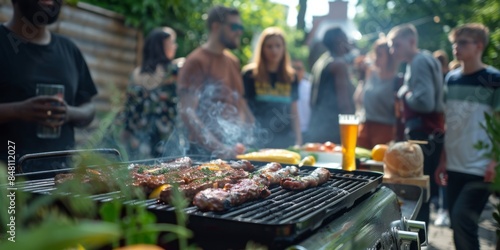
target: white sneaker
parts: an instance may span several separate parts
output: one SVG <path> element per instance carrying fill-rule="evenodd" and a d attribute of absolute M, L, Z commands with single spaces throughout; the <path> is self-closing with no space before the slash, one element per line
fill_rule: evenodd
<path fill-rule="evenodd" d="M 448 212 L 447 210 L 439 209 L 435 220 L 434 223 L 435 226 L 445 227 L 450 226 L 450 221 L 449 217 Z"/>

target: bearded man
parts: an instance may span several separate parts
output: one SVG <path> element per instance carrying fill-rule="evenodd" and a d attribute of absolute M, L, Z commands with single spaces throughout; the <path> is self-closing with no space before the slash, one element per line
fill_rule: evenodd
<path fill-rule="evenodd" d="M 198 155 L 231 158 L 245 150 L 244 144 L 250 143 L 251 137 L 251 128 L 254 119 L 243 97 L 243 85 L 239 60 L 226 49 L 238 49 L 244 28 L 239 13 L 236 9 L 219 6 L 215 6 L 208 12 L 207 25 L 209 32 L 207 42 L 188 55 L 182 69 L 179 74 L 179 78 L 177 90 L 179 98 L 179 113 L 186 128 L 190 143 L 188 153 L 192 155 Z"/>
<path fill-rule="evenodd" d="M 95 111 L 91 98 L 97 94 L 97 90 L 89 72 L 87 65 L 79 49 L 67 38 L 49 31 L 46 26 L 53 23 L 57 20 L 63 3 L 62 0 L 12 0 L 13 8 L 13 16 L 8 22 L 0 25 L 0 140 L 5 146 L 0 148 L 0 161 L 9 162 L 25 154 L 41 152 L 72 149 L 75 145 L 74 126 L 86 126 L 93 120 Z M 59 97 L 46 95 L 37 95 L 37 84 L 59 85 L 64 87 L 64 95 Z M 56 138 L 43 138 L 37 135 L 37 125 L 42 125 L 50 127 L 60 127 L 60 135 Z M 15 145 L 15 150 L 8 151 L 7 145 Z"/>

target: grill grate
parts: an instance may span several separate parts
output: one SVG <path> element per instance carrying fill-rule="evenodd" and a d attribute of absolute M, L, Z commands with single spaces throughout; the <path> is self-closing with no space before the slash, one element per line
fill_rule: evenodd
<path fill-rule="evenodd" d="M 275 240 L 293 240 L 305 232 L 313 230 L 320 226 L 323 222 L 333 219 L 341 210 L 349 208 L 362 196 L 375 191 L 382 182 L 382 173 L 359 171 L 348 172 L 341 170 L 329 169 L 332 175 L 329 181 L 320 186 L 301 191 L 295 191 L 285 190 L 278 186 L 270 187 L 271 195 L 267 198 L 249 202 L 224 212 L 201 212 L 194 206 L 186 208 L 185 212 L 190 215 L 190 227 L 201 232 L 214 231 L 232 233 L 236 231 L 243 231 L 247 235 Z M 145 206 L 156 215 L 159 222 L 168 223 L 175 223 L 175 215 L 173 207 L 155 200 L 130 200 L 123 203 L 128 204 L 139 204 Z M 37 194 L 45 195 L 49 194 L 56 189 L 53 178 L 48 179 L 32 180 L 18 184 L 18 189 Z M 117 192 L 89 196 L 95 201 L 106 202 L 116 197 Z M 299 175 L 307 175 L 313 171 L 315 167 L 301 167 Z"/>

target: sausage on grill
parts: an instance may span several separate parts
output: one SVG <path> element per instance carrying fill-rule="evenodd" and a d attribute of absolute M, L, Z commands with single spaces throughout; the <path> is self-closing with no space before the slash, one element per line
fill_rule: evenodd
<path fill-rule="evenodd" d="M 284 188 L 290 190 L 302 190 L 306 189 L 310 187 L 315 187 L 327 182 L 330 177 L 330 173 L 327 169 L 323 168 L 317 168 L 307 176 L 303 176 L 292 178 L 285 178 L 281 180 L 280 185 Z"/>

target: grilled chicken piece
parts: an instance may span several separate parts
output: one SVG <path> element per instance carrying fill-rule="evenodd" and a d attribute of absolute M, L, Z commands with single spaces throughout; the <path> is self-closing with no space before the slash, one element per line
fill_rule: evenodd
<path fill-rule="evenodd" d="M 192 165 L 192 160 L 188 157 L 182 157 L 169 162 L 162 163 L 157 165 L 143 165 L 135 164 L 130 166 L 133 181 L 132 185 L 143 188 L 144 192 L 148 194 L 156 188 L 160 186 L 168 183 L 173 184 L 177 184 L 181 185 L 186 183 L 184 179 L 179 174 L 194 169 Z"/>
<path fill-rule="evenodd" d="M 132 164 L 128 167 L 130 168 L 132 174 L 140 174 L 161 175 L 167 173 L 188 169 L 192 167 L 192 162 L 191 158 L 187 157 L 182 157 L 176 159 L 172 161 L 162 163 L 155 165 Z"/>
<path fill-rule="evenodd" d="M 173 162 L 163 163 L 160 165 L 151 167 L 149 166 L 143 166 L 143 169 L 139 171 L 135 171 L 133 175 L 134 183 L 133 185 L 143 187 L 146 193 L 150 193 L 152 190 L 165 184 L 174 184 L 183 185 L 188 184 L 196 180 L 205 178 L 208 175 L 213 175 L 218 171 L 229 171 L 234 170 L 233 164 L 237 168 L 249 168 L 254 166 L 249 162 L 247 163 L 240 161 L 232 163 L 228 163 L 220 159 L 208 162 L 198 166 L 192 166 L 191 158 L 187 157 L 177 159 Z"/>
<path fill-rule="evenodd" d="M 77 170 L 78 172 L 62 174 L 57 174 L 54 178 L 55 185 L 61 185 L 66 182 L 74 180 L 81 184 L 89 187 L 92 193 L 100 193 L 109 192 L 117 189 L 116 181 L 108 181 L 112 178 L 110 169 L 106 169 L 105 171 L 96 169 L 86 168 L 85 171 Z"/>
<path fill-rule="evenodd" d="M 99 171 L 94 169 L 91 169 L 87 168 L 86 170 L 85 168 L 85 173 L 76 173 L 58 174 L 54 177 L 54 181 L 56 185 L 59 185 L 71 180 L 79 178 L 78 179 L 82 181 L 80 182 L 83 183 L 89 183 L 93 181 L 104 182 L 106 182 L 105 176 Z"/>
<path fill-rule="evenodd" d="M 266 177 L 269 181 L 270 185 L 279 184 L 283 179 L 295 176 L 299 173 L 299 169 L 297 167 L 293 166 L 287 166 L 287 167 L 277 170 L 279 171 L 272 172 L 268 171 L 261 174 L 262 175 Z"/>
<path fill-rule="evenodd" d="M 236 184 L 227 184 L 222 188 L 209 188 L 199 192 L 194 197 L 193 204 L 203 211 L 222 211 L 234 206 L 242 204 L 247 201 L 268 197 L 271 193 L 268 188 L 270 185 L 279 184 L 281 180 L 297 175 L 300 170 L 294 166 L 288 166 L 282 169 L 280 163 L 270 163 L 262 169 L 260 174 L 254 175 L 251 178 L 239 180 Z"/>
<path fill-rule="evenodd" d="M 268 197 L 271 193 L 268 189 L 269 182 L 266 177 L 262 176 L 250 179 L 244 179 L 235 184 L 227 184 L 222 188 L 212 188 L 206 189 L 196 194 L 193 200 L 193 204 L 203 211 L 223 211 L 231 207 L 239 205 L 251 200 Z"/>
<path fill-rule="evenodd" d="M 328 181 L 331 175 L 327 169 L 323 168 L 317 168 L 307 176 L 303 176 L 294 178 L 287 178 L 283 179 L 280 183 L 281 187 L 286 189 L 293 190 L 302 190 L 306 189 L 310 187 L 315 187 L 320 185 Z"/>
<path fill-rule="evenodd" d="M 269 163 L 268 163 L 263 167 L 256 171 L 257 174 L 261 174 L 269 172 L 275 172 L 281 169 L 282 169 L 282 165 L 279 163 L 275 162 L 271 162 Z"/>
<path fill-rule="evenodd" d="M 226 184 L 231 183 L 235 183 L 241 179 L 248 178 L 249 173 L 241 169 L 236 170 L 231 168 L 227 170 L 218 171 L 218 170 L 213 171 L 207 168 L 203 168 L 197 172 L 203 172 L 203 175 L 199 176 L 200 178 L 193 180 L 189 183 L 182 185 L 178 187 L 180 192 L 184 194 L 185 198 L 190 201 L 191 201 L 196 194 L 201 191 L 208 188 L 222 188 Z M 169 203 L 172 191 L 174 187 L 169 185 L 164 188 L 163 189 L 160 194 L 160 200 L 164 202 Z M 191 177 L 195 175 L 193 174 Z"/>
<path fill-rule="evenodd" d="M 241 169 L 249 172 L 253 172 L 255 169 L 255 167 L 250 161 L 246 160 L 239 160 L 237 161 L 230 161 L 229 164 L 233 169 Z"/>

